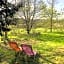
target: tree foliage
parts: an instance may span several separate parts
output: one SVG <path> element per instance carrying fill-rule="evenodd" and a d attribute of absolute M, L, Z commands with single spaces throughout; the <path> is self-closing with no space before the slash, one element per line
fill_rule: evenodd
<path fill-rule="evenodd" d="M 7 31 L 11 31 L 10 30 L 8 27 L 8 24 L 9 26 L 12 21 L 13 17 L 13 16 L 18 10 L 20 6 L 21 8 L 22 4 L 15 5 L 10 3 L 6 0 L 0 0 L 0 34 L 2 37 L 2 32 L 5 32 L 5 36 L 7 36 Z"/>

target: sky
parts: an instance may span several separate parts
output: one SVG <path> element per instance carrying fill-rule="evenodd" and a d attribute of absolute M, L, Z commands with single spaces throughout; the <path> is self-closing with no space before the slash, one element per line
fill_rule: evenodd
<path fill-rule="evenodd" d="M 62 8 L 64 8 L 64 0 L 54 0 L 56 1 L 55 6 L 58 11 L 61 11 Z M 7 0 L 10 2 L 15 3 L 15 0 Z M 21 0 L 16 0 L 17 2 Z M 46 1 L 48 0 L 43 0 Z M 37 0 L 37 1 L 38 1 L 39 0 Z"/>
<path fill-rule="evenodd" d="M 54 4 L 57 11 L 61 12 L 61 9 L 64 8 L 64 0 L 55 0 L 55 4 Z M 48 0 L 43 0 L 46 1 Z"/>
<path fill-rule="evenodd" d="M 58 11 L 61 11 L 61 9 L 64 9 L 64 0 L 57 0 L 57 2 L 55 6 Z"/>
<path fill-rule="evenodd" d="M 7 1 L 13 3 L 11 4 L 15 4 L 15 1 L 18 3 L 20 3 L 18 2 L 23 0 L 7 0 Z"/>

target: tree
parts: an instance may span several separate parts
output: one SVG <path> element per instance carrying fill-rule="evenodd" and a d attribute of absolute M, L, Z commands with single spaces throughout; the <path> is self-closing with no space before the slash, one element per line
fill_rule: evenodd
<path fill-rule="evenodd" d="M 0 0 L 0 34 L 2 37 L 2 32 L 6 33 L 5 34 L 5 38 L 7 39 L 7 32 L 11 30 L 8 28 L 8 25 L 10 25 L 10 17 L 12 19 L 14 14 L 15 14 L 16 11 L 18 11 L 19 7 L 23 5 L 15 5 L 10 3 L 6 0 Z"/>
<path fill-rule="evenodd" d="M 53 18 L 56 15 L 56 11 L 54 7 L 56 1 L 55 0 L 47 0 L 47 4 L 45 4 L 46 7 L 42 10 L 43 12 L 40 12 L 43 13 L 42 16 L 44 16 L 45 18 L 50 18 L 50 32 L 52 32 L 52 25 L 53 23 L 52 22 L 53 22 Z M 44 13 L 43 12 L 44 12 Z"/>
<path fill-rule="evenodd" d="M 51 24 L 50 23 L 51 28 L 50 26 L 50 32 L 52 32 L 52 28 L 54 28 L 52 26 L 53 22 L 52 24 L 53 20 L 53 17 L 55 13 L 55 11 L 54 6 L 56 1 L 54 0 L 47 0 L 48 4 L 50 4 L 50 10 L 49 8 L 50 14 L 49 12 Z"/>
<path fill-rule="evenodd" d="M 29 35 L 30 32 L 34 22 L 34 18 L 36 14 L 36 0 L 23 0 L 23 8 L 21 9 L 22 15 L 26 25 L 26 30 Z"/>
<path fill-rule="evenodd" d="M 40 12 L 40 16 L 43 17 L 41 18 L 46 17 L 46 14 L 47 10 L 46 12 L 47 8 L 47 5 L 44 3 L 46 2 L 44 2 L 41 0 L 40 0 L 39 4 Z"/>

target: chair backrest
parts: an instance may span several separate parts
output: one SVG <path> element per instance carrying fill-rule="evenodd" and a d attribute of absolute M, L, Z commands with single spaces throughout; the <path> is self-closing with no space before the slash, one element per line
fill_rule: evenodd
<path fill-rule="evenodd" d="M 25 44 L 21 44 L 22 50 L 23 52 L 29 56 L 33 56 L 34 54 L 32 48 L 32 46 L 30 45 Z"/>
<path fill-rule="evenodd" d="M 14 50 L 18 52 L 20 51 L 20 49 L 17 44 L 16 42 L 10 41 L 9 44 L 10 47 Z"/>

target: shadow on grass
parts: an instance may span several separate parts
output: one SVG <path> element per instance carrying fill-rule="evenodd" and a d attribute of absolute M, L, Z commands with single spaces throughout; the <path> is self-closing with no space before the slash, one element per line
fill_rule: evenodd
<path fill-rule="evenodd" d="M 64 32 L 53 32 L 53 33 L 57 34 L 61 34 L 59 35 L 64 34 Z"/>
<path fill-rule="evenodd" d="M 23 63 L 21 64 L 44 64 L 44 62 L 45 61 L 45 64 L 46 63 L 50 63 L 55 64 L 55 63 L 43 56 L 43 57 L 39 54 L 38 54 L 34 57 L 36 58 L 30 57 L 28 57 L 24 55 L 20 55 L 22 56 L 16 58 L 16 62 L 18 62 L 19 64 Z M 11 64 L 15 63 L 14 58 L 12 63 L 9 63 Z M 44 60 L 44 61 L 42 61 L 38 60 L 41 58 L 43 60 Z"/>
<path fill-rule="evenodd" d="M 57 36 L 46 34 L 37 34 L 37 36 L 35 36 L 36 39 L 42 41 L 46 42 L 46 41 L 59 42 L 63 42 L 64 41 L 64 37 L 62 36 Z"/>
<path fill-rule="evenodd" d="M 47 58 L 43 56 L 42 58 L 41 56 L 42 59 L 48 63 L 57 64 L 55 63 L 49 59 L 47 59 Z M 43 63 L 44 63 L 44 62 L 43 61 Z"/>
<path fill-rule="evenodd" d="M 29 40 L 30 38 L 34 38 L 33 39 L 45 42 L 49 41 L 56 42 L 63 42 L 64 40 L 64 36 L 59 35 L 61 36 L 54 35 L 56 34 L 54 32 L 51 36 L 50 32 L 49 34 L 43 34 L 37 33 L 33 33 L 29 35 L 25 34 L 19 34 L 18 38 L 20 39 L 21 38 L 25 38 L 23 39 Z"/>

